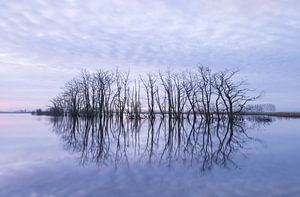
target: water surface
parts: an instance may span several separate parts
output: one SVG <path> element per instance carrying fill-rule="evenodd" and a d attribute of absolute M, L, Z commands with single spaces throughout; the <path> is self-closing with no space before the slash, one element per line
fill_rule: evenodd
<path fill-rule="evenodd" d="M 129 121 L 76 119 L 41 117 L 18 114 L 0 114 L 0 196 L 257 196 L 300 196 L 300 190 L 300 141 L 300 119 L 289 119 L 246 117 L 230 125 L 227 121 L 215 122 L 208 124 L 200 120 L 195 122 L 181 121 Z"/>

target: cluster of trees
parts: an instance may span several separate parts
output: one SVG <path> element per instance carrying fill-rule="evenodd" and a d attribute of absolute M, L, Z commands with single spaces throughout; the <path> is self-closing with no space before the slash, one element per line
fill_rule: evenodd
<path fill-rule="evenodd" d="M 244 80 L 239 80 L 237 76 L 238 71 L 225 70 L 218 72 L 213 72 L 207 67 L 199 66 L 196 70 L 177 73 L 169 72 L 148 73 L 136 79 L 129 78 L 129 72 L 122 72 L 118 70 L 113 71 L 99 70 L 93 73 L 83 70 L 80 75 L 67 83 L 66 84 L 61 94 L 51 100 L 52 105 L 51 110 L 61 115 L 96 117 L 108 117 L 115 116 L 121 119 L 128 117 L 132 119 L 139 119 L 144 117 L 152 119 L 158 116 L 179 119 L 186 117 L 195 119 L 199 115 L 210 120 L 214 115 L 219 119 L 225 116 L 232 119 L 238 114 L 244 111 L 248 103 L 257 99 L 259 96 L 252 96 L 251 92 Z"/>

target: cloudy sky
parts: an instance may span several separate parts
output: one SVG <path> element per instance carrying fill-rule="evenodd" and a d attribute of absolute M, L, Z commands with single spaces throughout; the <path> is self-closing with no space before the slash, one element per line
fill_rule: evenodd
<path fill-rule="evenodd" d="M 170 68 L 174 70 L 192 69 L 200 63 L 214 69 L 231 68 L 239 68 L 243 78 L 247 79 L 252 87 L 266 91 L 261 103 L 274 103 L 279 111 L 300 111 L 300 0 L 223 0 L 215 1 L 199 0 L 183 1 L 175 0 L 157 1 L 105 0 L 101 1 L 57 0 L 48 1 L 38 0 L 11 0 L 9 1 L 0 1 L 0 110 L 7 110 L 44 108 L 49 103 L 49 99 L 57 95 L 64 83 L 74 77 L 83 68 L 91 69 L 120 67 L 138 73 Z"/>

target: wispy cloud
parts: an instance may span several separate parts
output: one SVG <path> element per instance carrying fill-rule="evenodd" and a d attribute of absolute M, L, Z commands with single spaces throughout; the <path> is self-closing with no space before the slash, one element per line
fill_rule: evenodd
<path fill-rule="evenodd" d="M 5 1 L 0 3 L 0 91 L 7 93 L 0 96 L 0 103 L 4 100 L 12 100 L 16 97 L 22 97 L 24 102 L 29 106 L 45 105 L 50 97 L 54 96 L 63 83 L 74 76 L 77 71 L 84 67 L 94 69 L 101 67 L 116 66 L 130 68 L 136 72 L 148 71 L 155 68 L 172 67 L 179 69 L 193 66 L 199 63 L 212 66 L 218 69 L 224 67 L 239 67 L 253 85 L 257 86 L 267 91 L 266 102 L 274 102 L 286 109 L 298 104 L 300 96 L 294 89 L 300 87 L 299 80 L 294 79 L 300 71 L 299 63 L 300 41 L 300 2 L 295 0 L 279 1 L 263 0 L 249 1 L 226 0 L 220 1 L 189 1 L 189 3 L 180 1 L 84 1 L 71 0 L 53 1 Z M 289 104 L 285 104 L 274 97 L 280 93 L 287 95 L 292 100 Z M 276 84 L 278 80 L 287 85 L 278 90 Z M 29 90 L 26 92 L 21 92 L 25 87 Z"/>

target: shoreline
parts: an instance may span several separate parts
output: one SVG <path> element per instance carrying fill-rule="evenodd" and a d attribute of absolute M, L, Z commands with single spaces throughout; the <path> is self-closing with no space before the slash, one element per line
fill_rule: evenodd
<path fill-rule="evenodd" d="M 279 117 L 294 118 L 300 118 L 300 112 L 245 112 L 240 114 L 245 115 L 261 115 L 266 116 Z"/>
<path fill-rule="evenodd" d="M 265 116 L 278 117 L 295 118 L 300 118 L 300 112 L 243 112 L 245 113 L 241 113 L 241 115 L 258 115 Z M 0 114 L 34 114 L 31 112 L 0 112 Z M 40 114 L 43 115 L 47 115 L 45 114 Z M 34 115 L 36 115 L 35 113 Z"/>

